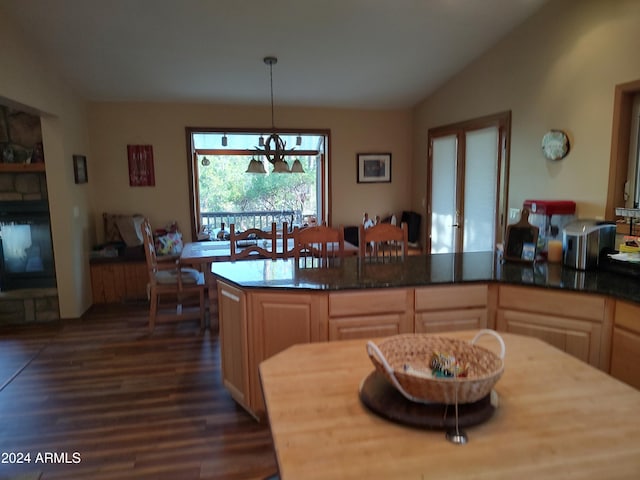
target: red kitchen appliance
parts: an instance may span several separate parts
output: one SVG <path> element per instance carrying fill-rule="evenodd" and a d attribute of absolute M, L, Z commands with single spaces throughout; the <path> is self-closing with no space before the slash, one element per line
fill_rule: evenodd
<path fill-rule="evenodd" d="M 550 239 L 562 241 L 563 237 L 563 228 L 568 224 L 575 220 L 576 205 L 574 201 L 560 200 L 525 200 L 523 204 L 523 209 L 527 209 L 530 212 L 528 220 L 530 224 L 539 227 L 539 234 L 537 242 L 537 254 L 546 257 L 548 248 L 548 243 Z"/>

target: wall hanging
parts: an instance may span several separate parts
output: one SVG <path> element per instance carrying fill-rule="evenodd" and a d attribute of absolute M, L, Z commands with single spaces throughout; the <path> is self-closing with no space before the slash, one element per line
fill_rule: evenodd
<path fill-rule="evenodd" d="M 86 156 L 82 155 L 73 155 L 73 161 L 74 179 L 76 184 L 82 184 L 88 182 L 88 176 L 86 160 Z"/>
<path fill-rule="evenodd" d="M 391 182 L 391 153 L 364 153 L 362 154 L 357 154 L 357 183 L 372 183 Z"/>
<path fill-rule="evenodd" d="M 130 186 L 155 186 L 155 182 L 153 158 L 153 150 L 151 145 L 127 145 L 129 176 Z"/>

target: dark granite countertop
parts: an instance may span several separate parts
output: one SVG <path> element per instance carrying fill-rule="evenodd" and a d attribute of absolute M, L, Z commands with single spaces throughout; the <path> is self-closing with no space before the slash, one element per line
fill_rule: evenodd
<path fill-rule="evenodd" d="M 640 278 L 633 276 L 605 271 L 580 271 L 558 264 L 536 263 L 532 264 L 504 262 L 492 252 L 408 256 L 402 261 L 379 263 L 357 257 L 343 258 L 339 265 L 329 268 L 297 268 L 294 259 L 258 260 L 213 263 L 213 275 L 241 288 L 265 288 L 333 291 L 376 288 L 394 288 L 482 282 L 492 282 L 599 294 L 640 303 Z"/>

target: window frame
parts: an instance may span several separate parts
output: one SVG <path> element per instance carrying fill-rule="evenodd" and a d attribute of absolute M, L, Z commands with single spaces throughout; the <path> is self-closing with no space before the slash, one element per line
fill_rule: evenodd
<path fill-rule="evenodd" d="M 269 129 L 250 127 L 252 128 L 206 127 L 185 127 L 188 174 L 189 202 L 191 231 L 192 242 L 197 239 L 197 234 L 200 230 L 200 209 L 197 160 L 198 156 L 193 140 L 194 134 L 207 133 L 231 134 L 235 133 L 258 134 L 268 135 L 275 132 L 280 135 L 316 135 L 325 137 L 324 152 L 319 153 L 319 163 L 320 177 L 318 187 L 320 191 L 320 201 L 318 207 L 318 222 L 331 225 L 331 163 L 330 159 L 331 151 L 331 129 L 306 129 L 290 128 Z M 219 148 L 220 154 L 229 155 L 229 152 L 240 152 L 242 151 Z M 218 149 L 213 149 L 206 152 L 214 152 Z"/>

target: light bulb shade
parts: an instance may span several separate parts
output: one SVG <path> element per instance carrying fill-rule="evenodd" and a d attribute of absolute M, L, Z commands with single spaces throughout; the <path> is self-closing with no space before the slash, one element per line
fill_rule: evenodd
<path fill-rule="evenodd" d="M 297 146 L 301 146 L 302 142 L 302 139 L 300 135 L 299 134 L 296 138 L 296 144 Z"/>
<path fill-rule="evenodd" d="M 264 138 L 265 137 L 261 136 L 259 138 L 259 145 L 260 147 L 264 147 Z"/>
<path fill-rule="evenodd" d="M 291 167 L 291 173 L 305 173 L 301 161 L 298 159 L 296 159 L 293 163 Z"/>
<path fill-rule="evenodd" d="M 255 159 L 252 159 L 249 163 L 248 167 L 245 173 L 265 174 L 267 173 L 262 162 Z"/>
<path fill-rule="evenodd" d="M 223 147 L 224 146 L 226 147 L 228 144 L 228 140 L 226 136 L 226 134 L 224 135 L 223 136 L 221 142 Z"/>
<path fill-rule="evenodd" d="M 273 163 L 274 167 L 273 169 L 273 173 L 291 173 L 291 172 L 288 165 L 286 161 L 282 160 L 278 160 Z"/>

